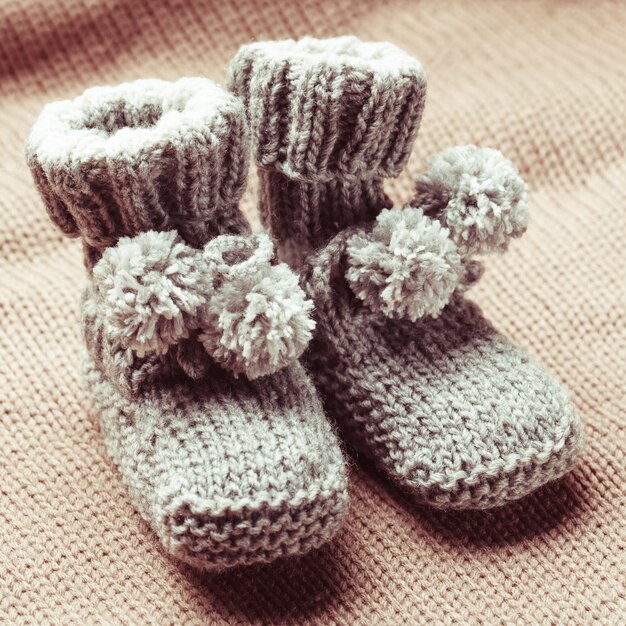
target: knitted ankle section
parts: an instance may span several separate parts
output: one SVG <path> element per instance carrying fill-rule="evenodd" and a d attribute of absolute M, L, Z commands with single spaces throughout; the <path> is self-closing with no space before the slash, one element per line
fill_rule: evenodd
<path fill-rule="evenodd" d="M 379 211 L 392 205 L 383 190 L 383 178 L 397 176 L 407 161 L 421 120 L 426 90 L 426 78 L 421 64 L 395 46 L 387 43 L 366 43 L 352 36 L 321 40 L 306 37 L 298 41 L 262 42 L 243 46 L 231 63 L 228 82 L 231 89 L 243 99 L 251 130 L 253 153 L 260 170 L 261 188 L 260 210 L 266 227 L 270 228 L 284 258 L 295 266 L 310 252 L 326 242 L 341 229 L 374 218 Z"/>
<path fill-rule="evenodd" d="M 336 233 L 358 222 L 373 220 L 382 209 L 391 207 L 391 201 L 384 192 L 382 178 L 362 179 L 353 180 L 340 178 L 317 182 L 305 182 L 292 179 L 281 172 L 271 169 L 259 169 L 260 192 L 259 207 L 263 224 L 273 235 L 281 258 L 293 267 L 298 267 L 307 255 L 328 241 Z"/>
<path fill-rule="evenodd" d="M 119 238 L 150 230 L 176 230 L 189 245 L 199 247 L 217 234 L 246 232 L 249 228 L 236 206 L 243 192 L 247 171 L 248 138 L 244 112 L 240 101 L 208 79 L 184 78 L 174 83 L 158 80 L 141 80 L 112 87 L 90 88 L 76 99 L 57 102 L 45 106 L 26 143 L 27 158 L 35 181 L 51 218 L 66 235 L 84 238 L 86 266 L 91 269 L 107 247 L 114 245 Z"/>

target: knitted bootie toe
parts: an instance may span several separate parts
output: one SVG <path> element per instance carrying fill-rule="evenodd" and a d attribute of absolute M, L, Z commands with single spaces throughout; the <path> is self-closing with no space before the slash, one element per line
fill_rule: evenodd
<path fill-rule="evenodd" d="M 247 143 L 245 116 L 240 101 L 207 79 L 183 79 L 177 82 L 139 81 L 112 88 L 93 88 L 77 99 L 46 106 L 27 141 L 28 162 L 52 220 L 67 234 L 83 238 L 90 281 L 83 295 L 82 326 L 86 346 L 83 369 L 88 397 L 99 415 L 104 440 L 138 511 L 156 532 L 168 552 L 197 567 L 216 570 L 303 553 L 332 538 L 348 509 L 346 470 L 338 442 L 323 413 L 317 393 L 297 359 L 308 344 L 314 325 L 310 317 L 312 306 L 288 266 L 276 263 L 272 243 L 266 236 L 253 235 L 237 206 L 245 182 Z"/>
<path fill-rule="evenodd" d="M 521 497 L 564 474 L 571 468 L 581 443 L 580 424 L 566 393 L 551 375 L 494 329 L 476 306 L 461 295 L 476 278 L 473 261 L 459 253 L 471 240 L 460 227 L 449 230 L 424 215 L 421 209 L 408 207 L 382 212 L 373 226 L 346 228 L 302 266 L 302 281 L 316 305 L 317 330 L 306 356 L 314 379 L 323 394 L 328 412 L 337 420 L 346 439 L 417 500 L 441 508 L 490 508 Z M 484 229 L 499 246 L 520 233 L 511 229 L 508 237 L 500 237 L 509 212 L 504 204 L 496 211 L 501 216 Z M 477 207 L 469 205 L 460 221 L 466 229 Z M 525 208 L 514 203 L 508 208 L 523 221 Z M 485 238 L 481 249 L 490 247 Z M 464 242 L 458 248 L 454 239 Z"/>
<path fill-rule="evenodd" d="M 298 41 L 262 42 L 243 46 L 230 65 L 229 87 L 243 98 L 252 132 L 253 153 L 260 170 L 260 212 L 265 225 L 274 234 L 282 256 L 294 264 L 301 262 L 308 253 L 327 241 L 342 228 L 374 217 L 382 206 L 391 206 L 383 190 L 383 178 L 398 175 L 407 159 L 421 119 L 426 89 L 425 76 L 420 63 L 392 44 L 364 43 L 353 36 L 325 40 L 305 38 Z"/>

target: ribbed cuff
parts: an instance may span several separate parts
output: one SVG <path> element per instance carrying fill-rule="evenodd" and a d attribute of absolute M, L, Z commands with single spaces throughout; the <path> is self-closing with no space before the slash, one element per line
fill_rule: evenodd
<path fill-rule="evenodd" d="M 246 232 L 248 224 L 235 206 L 243 193 L 247 171 L 248 134 L 242 102 L 206 78 L 184 78 L 174 83 L 158 80 L 142 80 L 113 87 L 93 87 L 76 99 L 52 103 L 45 107 L 27 140 L 26 153 L 36 183 L 52 220 L 68 235 L 84 238 L 86 263 L 90 268 L 100 257 L 103 249 L 115 244 L 121 236 L 133 236 L 147 230 L 177 230 L 188 244 L 198 247 L 217 234 Z"/>
<path fill-rule="evenodd" d="M 293 267 L 298 267 L 307 255 L 324 244 L 338 232 L 356 223 L 373 220 L 382 209 L 391 207 L 392 203 L 385 193 L 382 178 L 348 180 L 338 179 L 319 182 L 303 182 L 289 178 L 281 172 L 271 169 L 259 169 L 259 207 L 263 225 L 271 231 L 281 258 Z"/>
<path fill-rule="evenodd" d="M 298 41 L 261 42 L 243 46 L 230 64 L 229 87 L 244 100 L 252 135 L 254 155 L 259 166 L 276 169 L 291 178 L 307 182 L 326 181 L 335 178 L 368 178 L 397 176 L 407 160 L 420 123 L 426 92 L 425 72 L 419 62 L 392 44 L 363 42 L 353 36 L 321 40 L 306 37 Z"/>

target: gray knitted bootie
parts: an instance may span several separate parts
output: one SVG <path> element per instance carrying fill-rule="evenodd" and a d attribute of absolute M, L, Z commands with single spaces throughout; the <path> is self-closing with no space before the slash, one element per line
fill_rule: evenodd
<path fill-rule="evenodd" d="M 272 243 L 265 235 L 252 235 L 237 205 L 243 191 L 247 169 L 247 127 L 241 102 L 208 80 L 191 78 L 172 83 L 154 80 L 90 89 L 77 99 L 47 105 L 34 127 L 27 142 L 27 158 L 51 218 L 67 235 L 82 237 L 90 280 L 83 297 L 82 325 L 86 346 L 83 369 L 88 397 L 99 415 L 106 444 L 135 505 L 171 554 L 199 568 L 217 570 L 306 552 L 330 539 L 341 524 L 348 505 L 346 470 L 338 442 L 323 413 L 315 388 L 296 359 L 309 341 L 314 324 L 310 318 L 312 306 L 287 265 L 275 263 Z"/>
<path fill-rule="evenodd" d="M 253 134 L 253 146 L 262 179 L 272 180 L 273 190 L 262 197 L 260 209 L 282 252 L 295 266 L 311 248 L 318 250 L 301 265 L 301 282 L 315 303 L 316 333 L 305 356 L 330 415 L 336 419 L 345 437 L 417 500 L 442 508 L 489 508 L 520 497 L 569 471 L 581 443 L 579 422 L 565 391 L 546 371 L 494 329 L 477 308 L 462 293 L 480 277 L 481 266 L 472 256 L 506 249 L 511 238 L 521 236 L 527 224 L 526 189 L 515 167 L 498 152 L 470 147 L 455 148 L 433 158 L 430 169 L 418 181 L 416 198 L 407 207 L 390 209 L 381 191 L 379 201 L 362 202 L 361 187 L 381 189 L 380 177 L 397 174 L 409 154 L 424 103 L 425 79 L 419 63 L 389 44 L 364 44 L 353 37 L 325 41 L 311 40 L 259 43 L 243 47 L 232 63 L 229 86 L 244 99 Z M 326 190 L 341 189 L 338 203 Z"/>

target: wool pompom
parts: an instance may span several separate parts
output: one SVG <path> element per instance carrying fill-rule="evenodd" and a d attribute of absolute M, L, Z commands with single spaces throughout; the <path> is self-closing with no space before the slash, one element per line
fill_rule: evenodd
<path fill-rule="evenodd" d="M 164 354 L 170 346 L 187 337 L 196 324 L 195 318 L 206 302 L 206 295 L 212 288 L 212 277 L 201 260 L 201 255 L 182 241 L 175 231 L 163 232 L 148 231 L 132 238 L 121 238 L 115 247 L 106 249 L 101 259 L 94 268 L 93 277 L 100 299 L 108 337 L 133 350 L 140 356 L 150 353 Z"/>
<path fill-rule="evenodd" d="M 357 233 L 348 240 L 347 247 L 348 268 L 346 277 L 354 293 L 371 309 L 379 310 L 390 318 L 405 318 L 414 321 L 427 314 L 436 316 L 448 302 L 462 275 L 461 259 L 454 243 L 448 238 L 448 231 L 437 222 L 425 217 L 421 210 L 410 207 L 387 209 L 381 212 L 371 233 Z"/>
<path fill-rule="evenodd" d="M 211 301 L 202 324 L 200 339 L 208 353 L 220 364 L 237 375 L 242 373 L 251 379 L 272 373 L 284 367 L 299 357 L 310 341 L 315 324 L 310 316 L 313 305 L 299 285 L 297 277 L 286 264 L 270 265 L 270 258 L 273 254 L 270 239 L 264 235 L 256 237 L 258 248 L 244 259 L 233 263 L 232 250 L 225 251 L 224 256 L 232 263 L 223 275 L 222 284 Z"/>
<path fill-rule="evenodd" d="M 462 256 L 506 250 L 512 238 L 517 238 L 525 232 L 528 222 L 527 192 L 526 185 L 515 166 L 497 150 L 468 145 L 455 147 L 429 158 L 429 169 L 416 180 L 416 195 L 411 204 L 423 210 L 425 214 L 440 221 L 448 229 Z"/>

